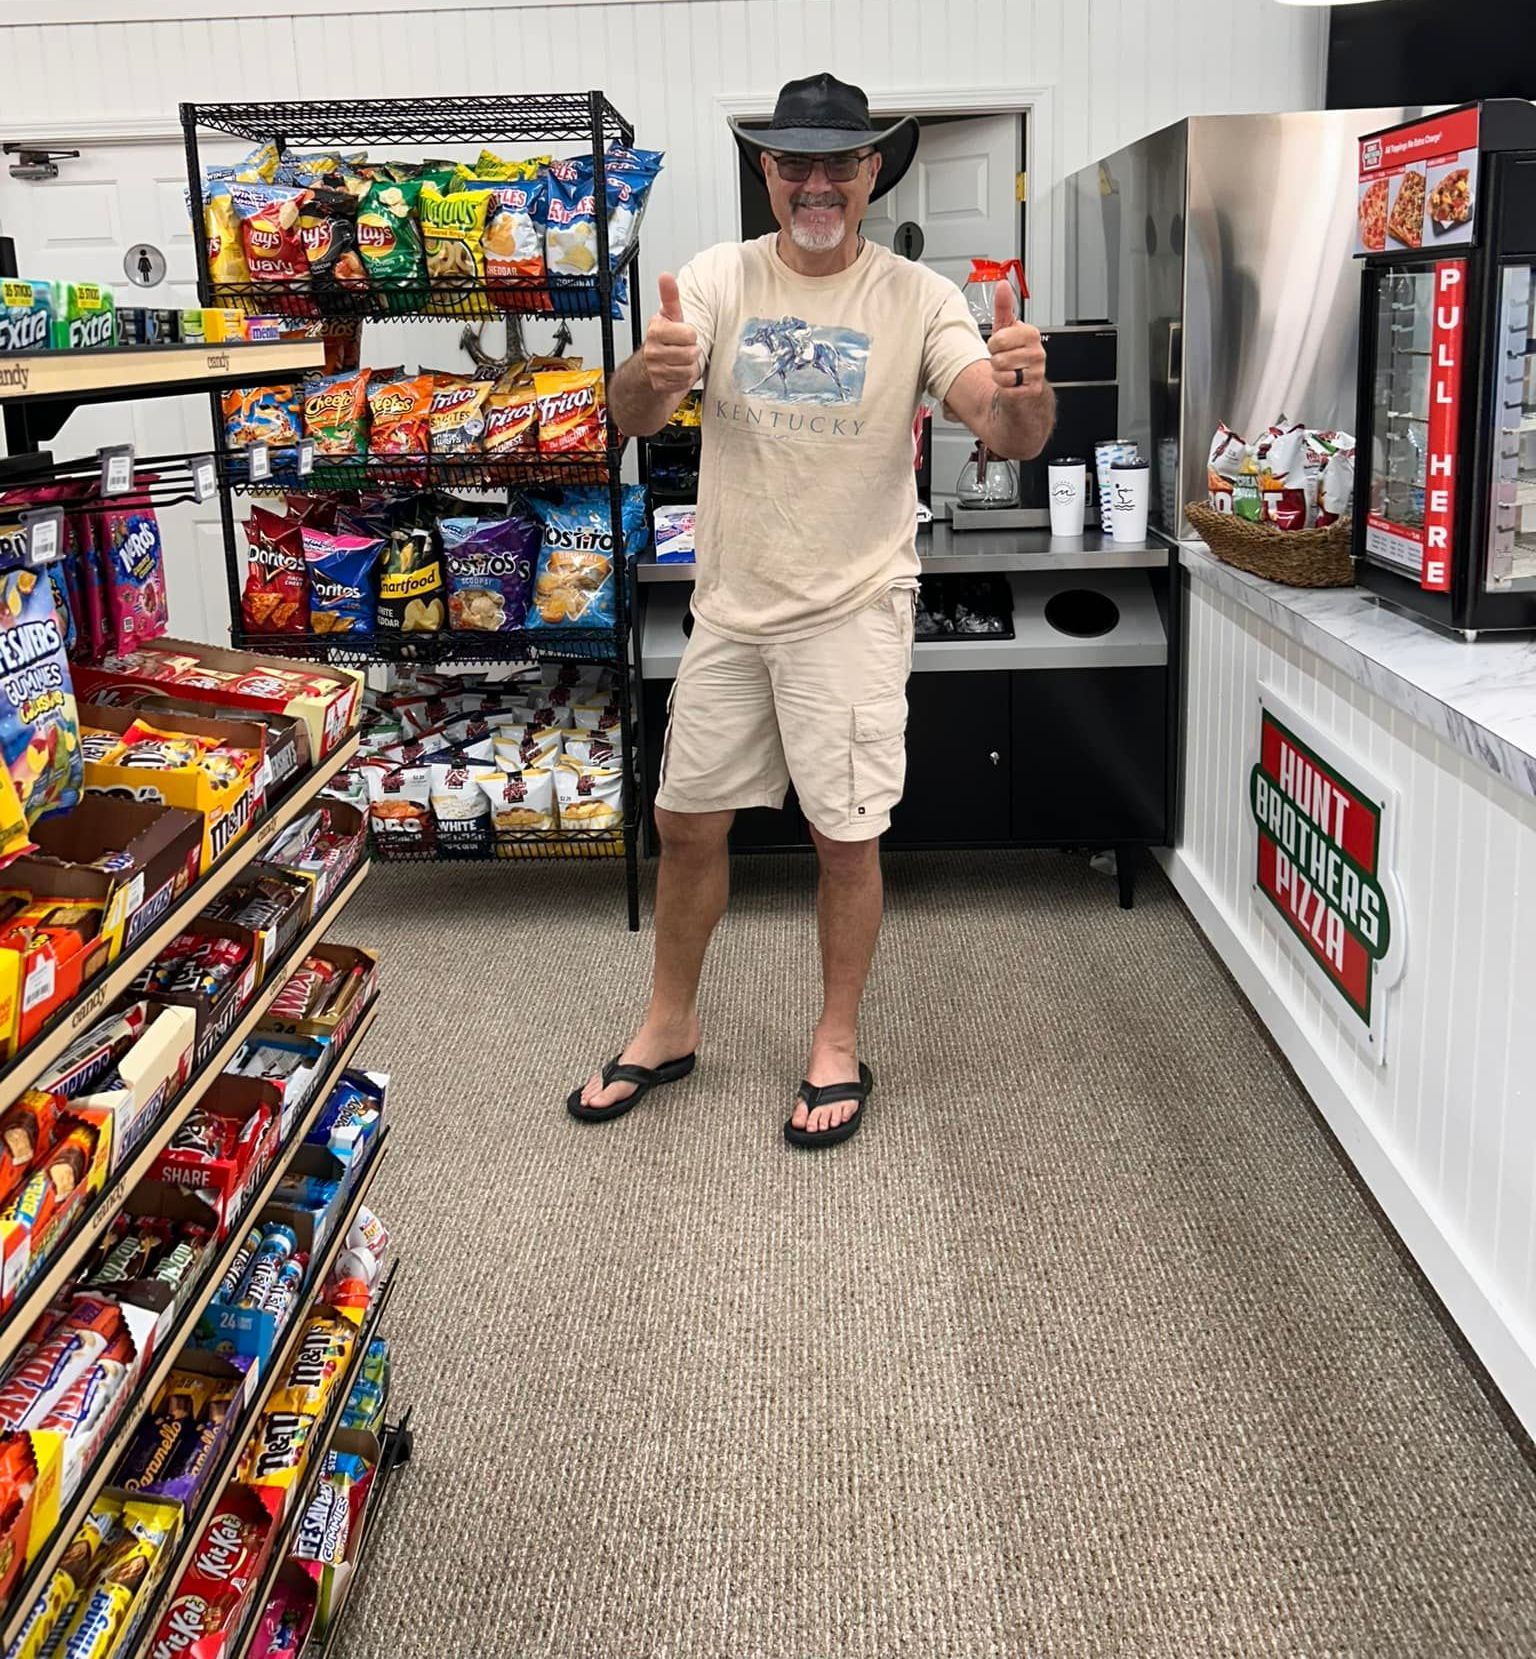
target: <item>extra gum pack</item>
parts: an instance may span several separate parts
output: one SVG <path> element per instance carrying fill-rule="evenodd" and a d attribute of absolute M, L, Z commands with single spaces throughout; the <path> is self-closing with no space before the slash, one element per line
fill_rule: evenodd
<path fill-rule="evenodd" d="M 54 346 L 54 303 L 52 283 L 7 278 L 0 285 L 0 356 L 49 350 Z"/>

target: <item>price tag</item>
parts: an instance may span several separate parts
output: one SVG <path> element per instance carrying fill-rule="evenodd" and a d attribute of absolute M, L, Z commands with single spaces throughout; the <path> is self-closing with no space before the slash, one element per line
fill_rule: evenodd
<path fill-rule="evenodd" d="M 265 443 L 249 445 L 247 451 L 249 480 L 255 482 L 267 480 L 271 474 L 270 451 Z"/>
<path fill-rule="evenodd" d="M 306 477 L 312 474 L 314 468 L 315 448 L 314 441 L 306 439 L 299 442 L 297 449 L 297 469 L 299 477 Z"/>
<path fill-rule="evenodd" d="M 215 491 L 216 469 L 212 455 L 203 455 L 193 458 L 191 465 L 193 494 L 196 501 L 201 503 L 211 498 Z"/>
<path fill-rule="evenodd" d="M 132 489 L 134 470 L 134 451 L 132 445 L 119 445 L 104 448 L 99 451 L 101 463 L 100 493 L 106 498 L 128 493 Z"/>
<path fill-rule="evenodd" d="M 22 520 L 27 536 L 26 557 L 29 567 L 38 568 L 62 558 L 64 550 L 64 514 L 61 508 L 39 510 L 24 514 Z"/>

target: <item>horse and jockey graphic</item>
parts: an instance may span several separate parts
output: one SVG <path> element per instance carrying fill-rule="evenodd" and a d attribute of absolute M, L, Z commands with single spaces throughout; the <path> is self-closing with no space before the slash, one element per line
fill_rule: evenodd
<path fill-rule="evenodd" d="M 776 319 L 750 318 L 743 328 L 733 369 L 733 383 L 741 394 L 785 403 L 856 404 L 862 400 L 870 341 L 866 335 L 844 328 L 812 326 L 800 317 L 783 317 Z"/>

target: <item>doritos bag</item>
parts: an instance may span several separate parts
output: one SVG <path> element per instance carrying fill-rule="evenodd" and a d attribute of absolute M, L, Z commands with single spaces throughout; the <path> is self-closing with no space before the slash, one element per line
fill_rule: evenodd
<path fill-rule="evenodd" d="M 298 521 L 284 518 L 261 507 L 253 507 L 244 528 L 249 551 L 246 585 L 242 598 L 242 616 L 246 630 L 253 633 L 304 634 L 310 630 L 307 576 Z"/>

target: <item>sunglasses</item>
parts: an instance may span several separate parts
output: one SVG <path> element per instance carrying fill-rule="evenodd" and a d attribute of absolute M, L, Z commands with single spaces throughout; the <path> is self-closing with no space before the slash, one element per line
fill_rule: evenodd
<path fill-rule="evenodd" d="M 817 164 L 821 164 L 829 181 L 842 183 L 851 181 L 857 176 L 863 164 L 873 152 L 866 151 L 858 154 L 845 153 L 820 156 L 773 154 L 778 175 L 787 182 L 800 183 L 806 182 Z"/>

